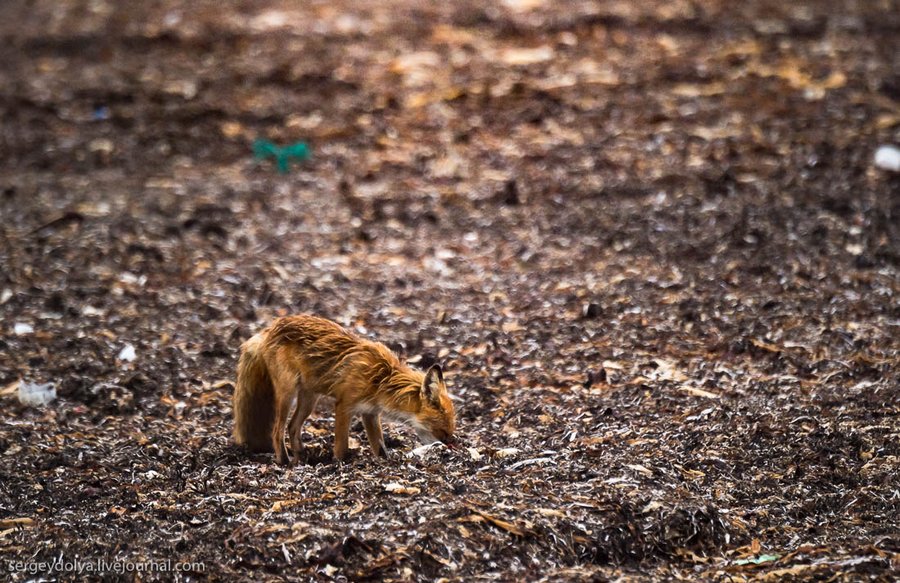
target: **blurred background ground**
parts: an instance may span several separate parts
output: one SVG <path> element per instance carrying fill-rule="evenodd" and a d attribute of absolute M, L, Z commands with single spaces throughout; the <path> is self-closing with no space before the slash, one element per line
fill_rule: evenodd
<path fill-rule="evenodd" d="M 769 1 L 449 2 L 157 2 L 4 2 L 0 10 L 0 559 L 200 560 L 209 579 L 579 580 L 615 578 L 892 580 L 900 566 L 900 386 L 899 179 L 871 164 L 877 145 L 900 142 L 900 12 L 895 1 Z M 239 344 L 274 316 L 313 311 L 378 338 L 422 366 L 439 359 L 460 402 L 460 434 L 468 450 L 409 453 L 417 444 L 405 428 L 388 428 L 395 459 L 383 464 L 358 445 L 348 465 L 327 464 L 332 425 L 326 406 L 307 428 L 315 463 L 287 470 L 229 445 L 231 384 Z M 251 157 L 255 138 L 310 142 L 314 157 L 285 175 Z M 45 407 L 26 407 L 16 398 L 22 384 L 53 382 L 59 398 Z"/>

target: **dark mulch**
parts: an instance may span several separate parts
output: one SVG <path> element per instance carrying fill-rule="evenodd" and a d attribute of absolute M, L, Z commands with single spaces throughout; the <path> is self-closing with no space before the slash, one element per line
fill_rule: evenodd
<path fill-rule="evenodd" d="M 900 13 L 891 2 L 526 2 L 480 3 L 66 2 L 0 3 L 0 560 L 27 560 L 202 561 L 203 574 L 124 574 L 127 579 L 304 580 L 601 580 L 622 576 L 700 580 L 892 580 L 900 567 L 900 277 L 900 181 L 871 164 L 876 146 L 900 141 Z M 311 463 L 287 470 L 229 444 L 231 382 L 239 343 L 276 316 L 297 311 L 327 316 L 383 341 L 421 366 L 440 360 L 459 403 L 461 451 L 421 450 L 408 429 L 388 427 L 393 460 L 382 462 L 357 443 L 347 464 L 329 462 L 332 421 L 325 406 L 307 427 Z M 257 137 L 311 143 L 314 157 L 283 175 L 251 155 Z M 22 384 L 52 382 L 59 397 L 46 407 L 26 407 L 16 398 Z M 66 571 L 51 578 L 83 579 Z"/>

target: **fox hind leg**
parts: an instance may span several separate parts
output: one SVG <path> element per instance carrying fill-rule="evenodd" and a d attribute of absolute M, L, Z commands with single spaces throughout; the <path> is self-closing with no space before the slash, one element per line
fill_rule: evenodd
<path fill-rule="evenodd" d="M 388 454 L 384 441 L 382 428 L 380 414 L 376 413 L 367 413 L 362 416 L 363 423 L 371 449 L 376 456 L 387 458 Z"/>
<path fill-rule="evenodd" d="M 284 433 L 286 421 L 290 412 L 291 402 L 288 398 L 281 397 L 276 399 L 276 417 L 272 432 L 273 448 L 275 452 L 275 460 L 279 465 L 283 465 L 287 463 L 287 452 L 284 441 Z"/>
<path fill-rule="evenodd" d="M 302 426 L 316 406 L 320 395 L 310 392 L 301 391 L 298 392 L 296 408 L 288 429 L 290 438 L 291 450 L 291 460 L 293 464 L 298 464 L 302 450 Z"/>
<path fill-rule="evenodd" d="M 275 399 L 274 398 L 275 417 L 271 435 L 273 448 L 276 463 L 283 465 L 287 463 L 287 452 L 284 441 L 285 437 L 285 429 L 291 409 L 293 398 L 297 391 L 296 377 L 292 379 L 292 375 L 283 372 L 277 376 L 273 375 Z"/>

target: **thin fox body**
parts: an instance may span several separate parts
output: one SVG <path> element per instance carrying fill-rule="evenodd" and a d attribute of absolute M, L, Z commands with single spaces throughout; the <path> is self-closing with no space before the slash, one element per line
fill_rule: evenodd
<path fill-rule="evenodd" d="M 369 443 L 375 455 L 387 457 L 381 424 L 381 415 L 410 424 L 425 443 L 438 440 L 450 445 L 455 428 L 455 413 L 439 366 L 433 366 L 425 373 L 410 368 L 384 345 L 358 337 L 330 320 L 309 315 L 281 317 L 242 345 L 233 400 L 235 441 L 255 451 L 274 451 L 277 463 L 284 464 L 288 458 L 284 442 L 284 431 L 295 396 L 296 406 L 288 428 L 292 452 L 290 461 L 295 464 L 300 458 L 302 426 L 322 395 L 335 397 L 335 428 L 334 457 L 341 460 L 347 455 L 350 423 L 353 414 L 360 413 Z"/>

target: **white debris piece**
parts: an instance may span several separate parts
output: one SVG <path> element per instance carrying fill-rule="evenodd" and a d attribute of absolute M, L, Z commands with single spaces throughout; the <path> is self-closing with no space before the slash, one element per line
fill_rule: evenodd
<path fill-rule="evenodd" d="M 89 305 L 87 305 L 82 308 L 82 314 L 85 316 L 101 316 L 105 315 L 105 311 L 94 307 Z"/>
<path fill-rule="evenodd" d="M 133 345 L 129 343 L 124 346 L 119 353 L 117 357 L 120 361 L 129 362 L 136 360 L 136 351 Z"/>
<path fill-rule="evenodd" d="M 409 455 L 414 455 L 420 457 L 427 455 L 432 449 L 438 447 L 443 446 L 443 444 L 439 442 L 434 442 L 429 444 L 423 445 L 412 450 Z"/>
<path fill-rule="evenodd" d="M 14 333 L 17 335 L 21 335 L 30 334 L 34 332 L 34 328 L 29 324 L 20 322 L 14 323 Z"/>
<path fill-rule="evenodd" d="M 405 486 L 396 482 L 392 482 L 385 485 L 384 487 L 387 492 L 395 494 L 411 495 L 415 495 L 421 493 L 421 489 L 417 487 L 413 486 Z"/>
<path fill-rule="evenodd" d="M 43 406 L 51 402 L 57 397 L 56 388 L 53 383 L 47 383 L 41 384 L 22 381 L 18 385 L 18 398 L 21 403 L 25 405 L 38 407 Z"/>
<path fill-rule="evenodd" d="M 874 161 L 875 166 L 880 169 L 895 172 L 900 172 L 900 148 L 890 145 L 883 145 L 876 150 Z"/>
<path fill-rule="evenodd" d="M 535 458 L 523 460 L 515 463 L 511 465 L 506 469 L 510 470 L 515 470 L 521 467 L 536 464 L 553 463 L 553 459 L 549 457 L 545 457 L 543 458 Z"/>

